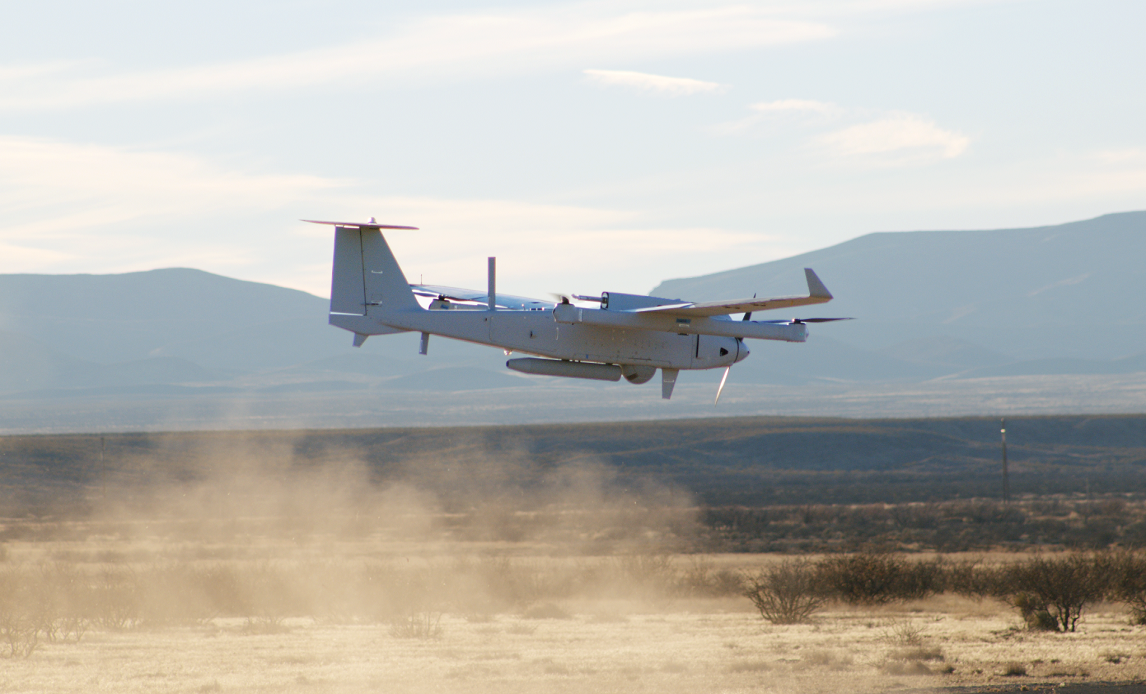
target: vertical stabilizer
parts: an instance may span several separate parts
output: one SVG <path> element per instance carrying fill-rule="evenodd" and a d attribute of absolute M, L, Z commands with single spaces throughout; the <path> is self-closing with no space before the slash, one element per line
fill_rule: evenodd
<path fill-rule="evenodd" d="M 361 235 L 362 251 L 362 275 L 365 288 L 365 301 L 368 315 L 378 311 L 377 306 L 384 312 L 421 309 L 405 277 L 385 239 L 377 228 L 364 228 L 357 232 Z"/>
<path fill-rule="evenodd" d="M 332 279 L 330 313 L 366 315 L 366 298 L 363 271 L 361 231 L 353 228 L 336 227 Z"/>

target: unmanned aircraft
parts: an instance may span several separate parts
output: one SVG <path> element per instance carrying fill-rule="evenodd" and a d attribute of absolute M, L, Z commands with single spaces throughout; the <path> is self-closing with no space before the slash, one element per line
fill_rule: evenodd
<path fill-rule="evenodd" d="M 805 270 L 809 296 L 698 302 L 606 291 L 599 296 L 560 296 L 557 302 L 496 294 L 496 258 L 488 258 L 488 291 L 408 283 L 381 230 L 417 230 L 413 227 L 376 224 L 373 218 L 367 223 L 304 221 L 335 226 L 335 238 L 329 323 L 354 333 L 354 346 L 361 346 L 369 336 L 409 332 L 421 332 L 420 354 L 427 354 L 430 334 L 501 348 L 509 355 L 515 352 L 534 356 L 508 359 L 507 367 L 528 374 L 627 382 L 640 385 L 651 380 L 660 368 L 662 398 L 669 400 L 680 370 L 726 369 L 715 397 L 718 402 L 732 365 L 749 356 L 745 338 L 805 343 L 808 333 L 806 324 L 849 319 L 827 318 L 751 321 L 753 312 L 825 303 L 834 298 L 810 267 Z M 743 320 L 731 320 L 730 314 L 743 314 Z"/>

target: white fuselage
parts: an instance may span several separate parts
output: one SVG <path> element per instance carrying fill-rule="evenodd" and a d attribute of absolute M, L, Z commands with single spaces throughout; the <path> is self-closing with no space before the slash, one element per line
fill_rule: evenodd
<path fill-rule="evenodd" d="M 331 315 L 331 323 L 364 334 L 395 331 L 414 331 L 498 347 L 508 351 L 566 360 L 639 365 L 687 370 L 725 367 L 747 358 L 749 349 L 736 337 L 703 335 L 580 324 L 562 324 L 555 318 L 555 309 L 507 310 L 414 309 L 387 313 L 380 317 Z M 377 327 L 391 328 L 391 331 L 378 331 Z"/>

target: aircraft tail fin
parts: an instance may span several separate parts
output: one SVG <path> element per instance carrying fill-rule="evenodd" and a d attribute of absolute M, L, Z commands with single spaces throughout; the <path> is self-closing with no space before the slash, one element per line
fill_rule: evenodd
<path fill-rule="evenodd" d="M 349 225 L 336 225 L 330 310 L 332 314 L 366 315 L 396 311 L 421 309 L 403 273 L 378 226 L 374 225 Z"/>

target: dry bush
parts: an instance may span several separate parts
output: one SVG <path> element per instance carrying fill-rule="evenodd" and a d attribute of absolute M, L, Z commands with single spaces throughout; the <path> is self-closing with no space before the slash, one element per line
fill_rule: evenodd
<path fill-rule="evenodd" d="M 680 595 L 690 597 L 723 597 L 743 594 L 745 581 L 740 573 L 727 569 L 716 569 L 714 563 L 709 559 L 701 557 L 693 557 L 679 575 L 677 581 L 677 591 Z"/>
<path fill-rule="evenodd" d="M 1059 631 L 1059 626 L 1058 618 L 1050 613 L 1049 606 L 1045 601 L 1028 592 L 1020 592 L 1010 597 L 1010 602 L 1019 612 L 1028 629 L 1035 631 Z"/>
<path fill-rule="evenodd" d="M 6 610 L 0 616 L 0 638 L 6 648 L 5 657 L 12 658 L 20 657 L 25 658 L 29 657 L 38 646 L 41 626 L 34 616 Z"/>
<path fill-rule="evenodd" d="M 1129 606 L 1133 615 L 1132 623 L 1139 625 L 1146 625 L 1146 554 L 1138 552 L 1123 552 L 1113 557 L 1112 562 L 1114 569 L 1111 590 L 1112 595 Z"/>
<path fill-rule="evenodd" d="M 124 630 L 136 625 L 141 621 L 139 584 L 137 574 L 129 568 L 105 568 L 96 575 L 90 591 L 90 612 L 93 623 L 100 628 L 112 630 Z"/>
<path fill-rule="evenodd" d="M 896 622 L 892 623 L 886 637 L 887 641 L 895 646 L 907 648 L 908 647 L 921 647 L 924 642 L 924 632 L 922 627 L 906 620 Z"/>
<path fill-rule="evenodd" d="M 397 638 L 418 639 L 422 640 L 440 638 L 442 631 L 440 624 L 442 613 L 438 612 L 414 612 L 391 620 L 389 631 L 390 635 Z"/>
<path fill-rule="evenodd" d="M 47 599 L 50 595 L 30 572 L 7 567 L 0 576 L 0 641 L 4 649 L 3 656 L 10 658 L 27 658 L 37 649 L 42 632 L 51 632 L 54 615 L 51 610 L 52 606 Z"/>
<path fill-rule="evenodd" d="M 820 572 L 814 563 L 801 559 L 788 559 L 763 569 L 756 574 L 747 578 L 743 594 L 751 600 L 763 618 L 774 624 L 794 624 L 807 622 L 812 614 L 822 606 L 828 598 Z"/>
<path fill-rule="evenodd" d="M 639 597 L 666 596 L 673 592 L 674 584 L 678 583 L 672 556 L 662 552 L 640 552 L 614 557 L 612 571 L 612 593 L 626 593 Z"/>
<path fill-rule="evenodd" d="M 973 598 L 1000 597 L 999 585 L 1000 581 L 998 568 L 985 566 L 975 561 L 962 560 L 947 564 L 945 584 L 945 590 Z"/>
<path fill-rule="evenodd" d="M 865 552 L 828 558 L 821 563 L 821 570 L 826 586 L 834 595 L 851 604 L 885 604 L 893 601 L 923 598 L 944 590 L 947 573 L 941 560 L 926 562 L 907 562 L 902 556 L 888 553 Z"/>
<path fill-rule="evenodd" d="M 1101 554 L 1089 555 L 1073 554 L 1056 558 L 1036 557 L 1012 565 L 1003 570 L 1004 584 L 1010 590 L 1013 604 L 1020 609 L 1029 624 L 1039 629 L 1047 626 L 1047 615 L 1054 620 L 1054 630 L 1074 632 L 1084 607 L 1106 597 L 1111 587 L 1112 564 L 1110 556 Z"/>
<path fill-rule="evenodd" d="M 955 592 L 976 597 L 991 596 L 1004 600 L 1016 608 L 1030 629 L 1053 631 L 1074 631 L 1084 608 L 1109 596 L 1119 594 L 1118 582 L 1123 573 L 1119 567 L 1129 564 L 1110 554 L 1098 553 L 1089 555 L 1073 553 L 1055 557 L 1038 556 L 1008 565 L 989 567 L 970 565 L 957 565 L 951 573 L 950 586 Z M 1123 578 L 1129 585 L 1134 582 L 1132 578 Z"/>

